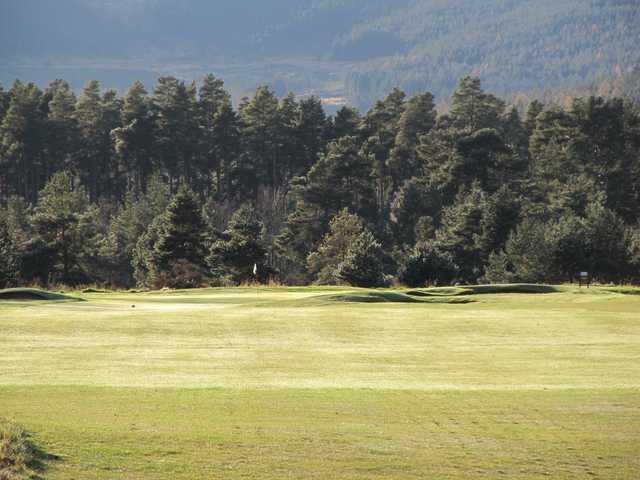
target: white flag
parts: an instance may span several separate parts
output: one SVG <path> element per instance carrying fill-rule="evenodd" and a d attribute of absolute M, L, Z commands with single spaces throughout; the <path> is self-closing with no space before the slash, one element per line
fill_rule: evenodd
<path fill-rule="evenodd" d="M 258 269 L 257 264 L 254 263 L 253 271 L 253 275 L 256 276 L 257 274 Z"/>

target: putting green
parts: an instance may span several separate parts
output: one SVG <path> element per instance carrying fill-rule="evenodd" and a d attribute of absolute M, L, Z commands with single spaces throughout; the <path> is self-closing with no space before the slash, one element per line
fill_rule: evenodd
<path fill-rule="evenodd" d="M 26 426 L 49 452 L 62 458 L 52 464 L 47 478 L 154 478 L 509 478 L 639 478 L 640 472 L 640 296 L 635 289 L 537 289 L 513 285 L 508 289 L 436 289 L 415 291 L 365 290 L 333 288 L 233 289 L 138 293 L 73 293 L 85 302 L 0 301 L 0 414 Z"/>

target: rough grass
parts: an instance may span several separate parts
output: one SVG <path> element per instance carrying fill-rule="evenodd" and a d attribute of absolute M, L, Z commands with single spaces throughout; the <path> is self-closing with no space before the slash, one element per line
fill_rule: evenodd
<path fill-rule="evenodd" d="M 45 462 L 53 459 L 53 456 L 48 455 L 35 445 L 30 434 L 20 426 L 5 419 L 0 418 L 0 480 L 35 480 L 39 479 L 46 466 Z"/>
<path fill-rule="evenodd" d="M 59 453 L 64 460 L 53 463 L 46 477 L 55 480 L 88 479 L 331 479 L 530 479 L 639 478 L 638 437 L 640 430 L 640 296 L 603 288 L 581 289 L 562 287 L 552 294 L 488 292 L 460 295 L 457 289 L 424 289 L 438 294 L 413 300 L 473 300 L 462 304 L 387 301 L 412 296 L 403 290 L 324 288 L 252 288 L 132 293 L 73 293 L 85 302 L 0 302 L 0 414 L 26 426 L 47 450 Z M 386 301 L 328 301 L 329 296 L 380 296 Z"/>

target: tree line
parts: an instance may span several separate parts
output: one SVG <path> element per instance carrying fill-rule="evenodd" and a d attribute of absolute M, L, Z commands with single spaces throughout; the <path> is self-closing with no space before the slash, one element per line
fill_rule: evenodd
<path fill-rule="evenodd" d="M 268 87 L 261 87 L 235 109 L 221 79 L 208 74 L 199 85 L 161 76 L 151 93 L 138 81 L 122 96 L 92 80 L 78 97 L 65 80 L 55 80 L 45 90 L 17 80 L 9 91 L 0 90 L 0 287 L 21 284 L 95 284 L 119 287 L 190 287 L 273 280 L 291 284 L 347 284 L 371 287 L 400 283 L 410 285 L 492 282 L 570 282 L 578 272 L 587 271 L 602 282 L 636 282 L 640 280 L 640 107 L 628 99 L 595 97 L 577 98 L 568 109 L 533 101 L 523 114 L 500 98 L 484 91 L 478 78 L 466 77 L 459 82 L 447 113 L 437 114 L 432 93 L 409 96 L 396 88 L 364 114 L 346 106 L 329 118 L 318 98 L 277 97 Z"/>

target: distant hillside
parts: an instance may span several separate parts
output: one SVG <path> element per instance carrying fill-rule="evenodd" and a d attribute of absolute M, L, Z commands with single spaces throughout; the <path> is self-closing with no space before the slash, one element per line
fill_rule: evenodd
<path fill-rule="evenodd" d="M 615 78 L 640 63 L 640 2 L 634 0 L 325 0 L 7 0 L 0 3 L 0 82 L 9 83 L 16 75 L 43 83 L 61 75 L 79 84 L 94 76 L 120 89 L 137 77 L 149 81 L 161 73 L 169 73 L 192 79 L 210 70 L 226 78 L 237 97 L 263 82 L 282 90 L 349 98 L 351 102 L 365 107 L 396 85 L 410 92 L 428 89 L 441 97 L 449 95 L 459 78 L 469 73 L 480 76 L 488 89 L 504 94 L 542 88 L 566 88 Z"/>
<path fill-rule="evenodd" d="M 638 64 L 640 52 L 636 46 L 640 38 L 640 3 L 635 0 L 606 1 L 564 0 L 508 0 L 502 1 L 468 0 L 449 1 L 424 0 L 405 10 L 355 27 L 341 42 L 345 50 L 360 54 L 359 58 L 365 61 L 367 40 L 375 31 L 377 36 L 385 34 L 397 42 L 403 41 L 407 47 L 401 54 L 391 57 L 371 59 L 356 67 L 349 73 L 347 84 L 350 94 L 366 102 L 395 85 L 411 91 L 428 88 L 442 94 L 450 91 L 460 77 L 470 73 L 481 77 L 488 89 L 501 93 L 542 88 L 559 88 L 594 82 L 619 75 L 631 66 Z"/>

